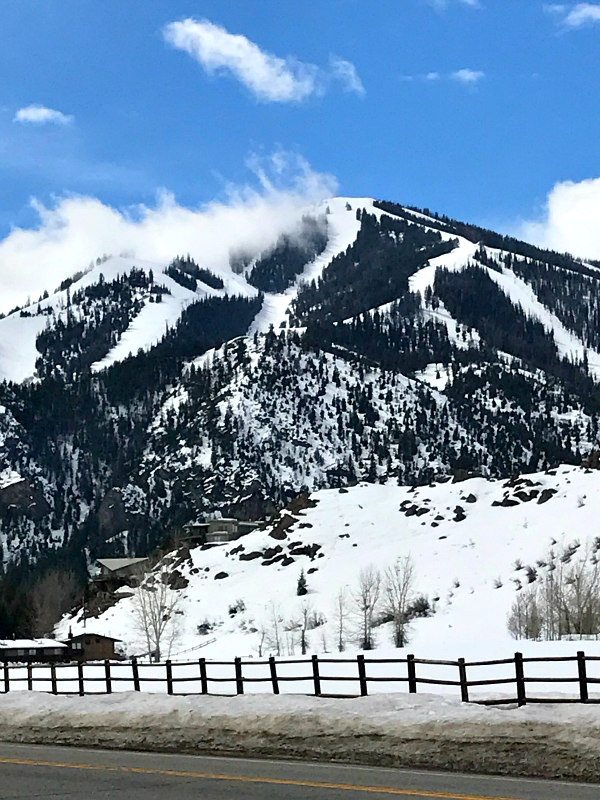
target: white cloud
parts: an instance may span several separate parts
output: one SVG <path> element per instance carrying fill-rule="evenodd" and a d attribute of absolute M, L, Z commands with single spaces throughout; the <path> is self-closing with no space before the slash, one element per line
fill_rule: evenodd
<path fill-rule="evenodd" d="M 522 238 L 561 252 L 569 252 L 583 258 L 593 258 L 600 259 L 600 178 L 575 182 L 569 181 L 557 183 L 550 192 L 547 198 L 542 219 L 535 221 L 526 221 L 520 225 L 517 232 Z"/>
<path fill-rule="evenodd" d="M 485 77 L 485 72 L 466 68 L 463 68 L 452 73 L 450 77 L 454 80 L 467 85 L 474 85 L 476 84 Z"/>
<path fill-rule="evenodd" d="M 282 58 L 263 50 L 244 35 L 231 33 L 224 28 L 209 21 L 189 18 L 184 20 L 170 23 L 163 28 L 163 36 L 170 45 L 189 54 L 210 74 L 230 73 L 262 102 L 299 102 L 315 94 L 322 94 L 331 80 L 339 80 L 346 91 L 364 94 L 364 88 L 353 63 L 336 57 L 331 58 L 329 72 L 313 64 L 302 62 L 292 57 Z"/>
<path fill-rule="evenodd" d="M 260 251 L 273 242 L 281 232 L 294 228 L 301 210 L 335 193 L 336 183 L 332 176 L 317 173 L 301 158 L 281 152 L 267 158 L 253 158 L 249 164 L 258 179 L 258 188 L 249 186 L 229 186 L 226 201 L 212 202 L 198 209 L 181 206 L 170 193 L 163 191 L 154 207 L 142 206 L 123 210 L 112 207 L 91 196 L 62 196 L 50 207 L 34 200 L 32 204 L 38 216 L 38 225 L 33 228 L 15 228 L 0 243 L 0 313 L 25 302 L 28 296 L 36 298 L 46 289 L 52 290 L 66 277 L 83 268 L 93 259 L 102 254 L 128 252 L 141 259 L 166 263 L 178 253 L 189 252 L 201 263 L 217 269 L 228 264 L 230 250 Z"/>
<path fill-rule="evenodd" d="M 480 0 L 425 0 L 428 4 L 439 10 L 444 9 L 452 5 L 461 5 L 476 9 L 482 8 L 482 4 Z"/>
<path fill-rule="evenodd" d="M 558 4 L 549 4 L 544 7 L 547 11 L 561 17 L 560 24 L 564 27 L 570 29 L 575 29 L 600 22 L 600 4 L 596 3 L 582 2 L 574 5 Z"/>
<path fill-rule="evenodd" d="M 486 76 L 484 72 L 465 68 L 446 74 L 435 71 L 431 71 L 427 73 L 415 75 L 407 75 L 401 76 L 401 80 L 409 82 L 415 81 L 434 82 L 445 80 L 452 80 L 465 85 L 474 86 Z"/>
<path fill-rule="evenodd" d="M 14 122 L 42 125 L 43 124 L 50 124 L 67 125 L 73 122 L 73 116 L 65 114 L 57 110 L 40 105 L 33 104 L 22 108 L 17 111 L 13 119 Z"/>
<path fill-rule="evenodd" d="M 361 95 L 365 94 L 365 88 L 353 63 L 347 60 L 339 58 L 331 55 L 330 60 L 331 73 L 332 77 L 340 82 L 344 90 L 348 92 L 352 92 Z"/>

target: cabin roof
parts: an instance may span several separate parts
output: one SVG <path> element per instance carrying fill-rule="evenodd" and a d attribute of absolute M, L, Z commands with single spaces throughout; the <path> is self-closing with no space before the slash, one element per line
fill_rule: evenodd
<path fill-rule="evenodd" d="M 29 649 L 67 648 L 67 645 L 52 639 L 9 639 L 7 640 L 0 640 L 0 650 Z"/>
<path fill-rule="evenodd" d="M 104 558 L 102 559 L 97 559 L 97 563 L 110 571 L 115 571 L 147 561 L 147 558 Z"/>
<path fill-rule="evenodd" d="M 94 632 L 87 631 L 82 633 L 77 634 L 70 637 L 68 641 L 77 641 L 81 640 L 85 638 L 93 637 L 109 641 L 118 642 L 123 640 L 112 637 Z"/>

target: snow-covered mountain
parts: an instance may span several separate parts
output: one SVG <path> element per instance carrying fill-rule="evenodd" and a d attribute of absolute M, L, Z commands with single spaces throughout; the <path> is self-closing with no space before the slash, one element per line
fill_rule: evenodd
<path fill-rule="evenodd" d="M 299 655 L 303 612 L 308 607 L 311 621 L 307 635 L 309 651 L 337 651 L 340 639 L 339 597 L 345 597 L 341 639 L 346 650 L 355 651 L 360 641 L 360 618 L 355 597 L 358 591 L 360 570 L 372 566 L 383 574 L 398 560 L 410 556 L 415 566 L 410 598 L 416 612 L 407 630 L 408 651 L 435 658 L 507 657 L 516 647 L 508 632 L 507 619 L 515 599 L 542 583 L 560 567 L 577 567 L 598 550 L 596 523 L 600 509 L 600 473 L 585 468 L 563 467 L 508 480 L 471 479 L 461 482 L 438 482 L 422 487 L 398 486 L 394 481 L 317 491 L 286 509 L 272 523 L 227 544 L 184 547 L 168 553 L 154 568 L 158 575 L 167 569 L 179 596 L 179 633 L 171 651 L 193 659 L 195 651 L 212 658 L 275 652 L 277 632 L 281 656 Z M 143 636 L 135 623 L 133 589 L 123 588 L 114 605 L 99 616 L 85 621 L 81 611 L 62 620 L 59 633 L 89 629 L 122 639 L 129 654 L 145 652 Z M 394 651 L 393 628 L 384 615 L 386 601 L 382 590 L 374 635 L 374 646 Z M 298 597 L 297 588 L 301 570 L 306 574 L 308 594 Z M 553 642 L 553 653 L 573 650 L 572 642 Z M 587 641 L 585 647 L 600 655 L 600 643 Z"/>
<path fill-rule="evenodd" d="M 0 319 L 0 559 L 16 581 L 53 567 L 86 572 L 91 559 L 103 555 L 146 554 L 178 534 L 184 525 L 215 513 L 257 519 L 274 513 L 299 494 L 353 486 L 365 480 L 374 485 L 426 485 L 443 477 L 501 478 L 578 463 L 597 448 L 600 405 L 600 267 L 436 214 L 367 198 L 335 198 L 305 210 L 293 226 L 259 253 L 232 251 L 229 264 L 205 263 L 174 254 L 171 263 L 150 263 L 131 256 L 101 257 L 57 288 Z"/>

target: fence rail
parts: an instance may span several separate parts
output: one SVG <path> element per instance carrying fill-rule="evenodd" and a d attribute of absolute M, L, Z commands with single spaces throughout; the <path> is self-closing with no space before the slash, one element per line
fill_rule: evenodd
<path fill-rule="evenodd" d="M 57 695 L 109 694 L 121 691 L 156 691 L 172 695 L 239 695 L 261 691 L 277 695 L 304 683 L 296 693 L 321 697 L 363 697 L 383 686 L 383 691 L 406 691 L 417 694 L 419 685 L 429 691 L 435 686 L 454 689 L 462 701 L 489 705 L 555 702 L 562 703 L 600 703 L 600 688 L 593 698 L 590 693 L 600 682 L 600 656 L 588 656 L 580 650 L 575 656 L 525 657 L 517 651 L 512 658 L 482 661 L 420 659 L 412 655 L 397 659 L 370 657 L 361 653 L 355 658 L 321 658 L 315 655 L 298 659 L 235 659 L 231 661 L 210 661 L 204 658 L 193 661 L 168 661 L 158 664 L 145 663 L 134 658 L 128 662 L 104 662 L 68 664 L 3 664 L 0 669 L 0 694 L 22 690 L 48 692 Z M 575 688 L 570 696 L 535 696 L 532 687 L 541 685 L 570 685 Z M 558 664 L 573 666 L 569 674 L 544 676 L 528 674 L 528 665 L 542 665 L 552 672 Z M 512 684 L 516 694 L 493 697 L 475 696 L 473 690 L 496 687 L 503 691 Z M 488 679 L 473 678 L 473 670 L 502 667 L 506 674 Z M 451 671 L 442 678 L 425 674 L 431 666 Z M 345 674 L 330 674 L 331 665 L 345 669 Z M 589 675 L 588 665 L 598 667 L 598 677 Z M 227 683 L 231 691 L 219 691 Z M 261 674 L 253 674 L 258 668 Z"/>

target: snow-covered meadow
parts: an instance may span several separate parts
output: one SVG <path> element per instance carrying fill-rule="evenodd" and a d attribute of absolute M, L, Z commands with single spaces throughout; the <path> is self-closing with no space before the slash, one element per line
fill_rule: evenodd
<path fill-rule="evenodd" d="M 358 636 L 354 601 L 360 570 L 368 565 L 383 571 L 397 560 L 410 555 L 415 567 L 414 594 L 426 596 L 435 611 L 431 616 L 411 620 L 406 648 L 394 648 L 390 621 L 374 627 L 375 650 L 365 654 L 366 659 L 405 659 L 409 653 L 423 659 L 473 662 L 512 658 L 516 650 L 528 657 L 575 657 L 578 650 L 600 657 L 600 641 L 516 641 L 508 632 L 507 619 L 513 603 L 535 574 L 542 578 L 550 551 L 559 561 L 570 552 L 576 554 L 595 544 L 600 499 L 600 472 L 567 466 L 514 481 L 491 481 L 480 478 L 416 488 L 402 487 L 391 482 L 315 492 L 301 510 L 285 512 L 276 522 L 230 543 L 182 550 L 166 557 L 185 585 L 179 591 L 178 635 L 168 654 L 173 662 L 191 662 L 185 666 L 173 665 L 176 691 L 200 691 L 198 658 L 207 659 L 209 678 L 228 679 L 212 683 L 210 692 L 236 693 L 233 658 L 242 657 L 244 678 L 269 678 L 268 656 L 276 654 L 272 626 L 279 625 L 279 673 L 296 679 L 280 686 L 281 692 L 313 693 L 312 665 L 290 663 L 315 653 L 324 659 L 348 659 L 347 663 L 322 663 L 321 672 L 323 694 L 358 694 Z M 125 596 L 97 618 L 84 620 L 82 612 L 63 619 L 56 632 L 60 637 L 89 630 L 122 639 L 128 656 L 144 652 L 144 642 L 134 623 L 133 596 Z M 526 678 L 557 677 L 573 681 L 559 687 L 539 682 L 527 689 L 529 694 L 578 694 L 576 662 L 526 663 Z M 468 667 L 468 681 L 514 679 L 514 664 Z M 458 681 L 458 666 L 417 664 L 417 678 Z M 406 678 L 406 664 L 367 663 L 367 678 Z M 368 693 L 408 691 L 407 682 L 373 680 Z M 299 623 L 307 607 L 314 623 L 307 632 L 307 656 L 301 656 Z M 515 697 L 514 682 L 503 687 L 471 689 L 472 698 L 502 694 Z M 139 667 L 159 679 L 145 689 L 166 692 L 165 666 Z M 340 591 L 345 598 L 344 651 L 339 653 L 339 615 L 336 609 Z M 271 692 L 269 680 L 244 685 L 245 692 Z M 308 595 L 297 596 L 297 582 L 302 569 L 307 577 Z M 600 680 L 600 661 L 588 663 L 588 677 Z M 452 685 L 434 689 L 458 697 L 460 689 Z M 115 682 L 114 691 L 133 688 L 130 682 Z M 114 666 L 114 675 L 126 667 Z"/>

